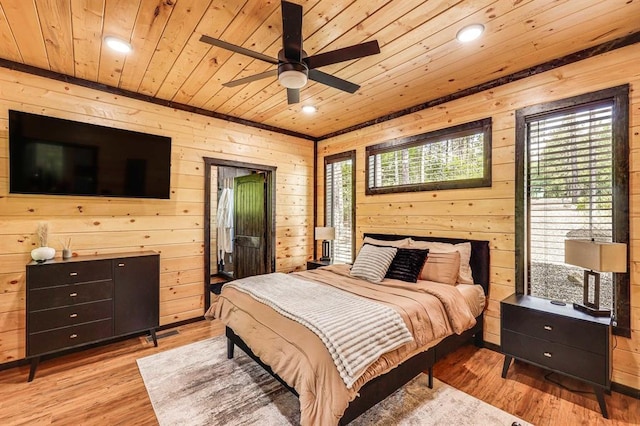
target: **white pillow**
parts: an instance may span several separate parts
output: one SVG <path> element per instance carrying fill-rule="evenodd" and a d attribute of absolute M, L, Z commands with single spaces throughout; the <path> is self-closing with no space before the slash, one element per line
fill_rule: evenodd
<path fill-rule="evenodd" d="M 410 245 L 411 239 L 407 237 L 402 239 L 394 240 L 380 240 L 369 237 L 365 237 L 363 243 L 364 244 L 371 244 L 381 246 L 393 247 L 402 248 L 408 248 Z"/>
<path fill-rule="evenodd" d="M 429 249 L 430 253 L 448 253 L 454 251 L 458 251 L 460 254 L 460 264 L 457 282 L 464 284 L 472 284 L 474 283 L 470 266 L 471 247 L 471 243 L 469 242 L 454 244 L 440 242 L 426 241 L 416 241 L 411 238 L 410 247 L 413 248 Z"/>
<path fill-rule="evenodd" d="M 360 250 L 354 262 L 350 272 L 351 275 L 371 282 L 378 283 L 383 280 L 387 271 L 397 252 L 397 248 L 393 247 L 379 247 L 365 243 Z"/>

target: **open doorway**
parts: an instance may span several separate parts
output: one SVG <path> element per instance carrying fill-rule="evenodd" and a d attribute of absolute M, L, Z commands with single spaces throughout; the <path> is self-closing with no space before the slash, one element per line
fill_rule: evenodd
<path fill-rule="evenodd" d="M 275 271 L 275 167 L 209 158 L 205 158 L 205 170 L 204 252 L 205 260 L 205 311 L 209 307 L 224 282 L 234 279 L 271 272 Z"/>

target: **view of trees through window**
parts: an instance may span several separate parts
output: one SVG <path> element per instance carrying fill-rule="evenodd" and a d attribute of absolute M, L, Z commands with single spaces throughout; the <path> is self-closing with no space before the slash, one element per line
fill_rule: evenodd
<path fill-rule="evenodd" d="M 490 162 L 486 154 L 489 150 L 491 137 L 491 119 L 479 121 L 374 146 L 367 147 L 367 194 L 378 193 L 486 186 L 490 186 Z"/>
<path fill-rule="evenodd" d="M 382 187 L 477 178 L 481 178 L 483 174 L 483 134 L 474 134 L 454 139 L 450 139 L 374 155 L 369 158 L 372 187 Z"/>
<path fill-rule="evenodd" d="M 570 302 L 581 302 L 583 295 L 583 269 L 564 264 L 564 239 L 592 239 L 610 242 L 613 236 L 613 169 L 612 100 L 579 107 L 527 120 L 527 136 L 529 147 L 528 181 L 530 284 L 530 294 Z M 601 275 L 600 303 L 602 308 L 612 308 L 612 273 Z"/>
<path fill-rule="evenodd" d="M 354 153 L 350 152 L 325 159 L 325 196 L 326 226 L 331 226 L 335 228 L 335 239 L 332 244 L 332 251 L 331 256 L 334 263 L 349 263 L 353 261 L 354 207 Z"/>

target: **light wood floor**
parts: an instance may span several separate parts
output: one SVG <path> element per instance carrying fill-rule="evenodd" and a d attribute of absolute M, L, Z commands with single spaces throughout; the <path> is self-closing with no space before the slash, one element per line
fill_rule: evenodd
<path fill-rule="evenodd" d="M 0 371 L 0 425 L 49 425 L 153 425 L 157 423 L 135 360 L 139 358 L 223 333 L 223 326 L 218 322 L 203 321 L 178 328 L 179 334 L 159 339 L 159 347 L 155 348 L 142 337 L 138 337 L 42 362 L 32 383 L 27 383 L 28 366 Z M 545 371 L 519 363 L 513 364 L 506 380 L 500 377 L 503 357 L 494 351 L 469 346 L 460 349 L 436 365 L 434 374 L 437 378 L 474 396 L 537 425 L 573 425 L 595 424 L 607 425 L 640 424 L 640 400 L 614 393 L 606 398 L 612 420 L 602 419 L 594 395 L 572 393 L 544 380 Z M 566 386 L 576 387 L 580 384 L 562 380 Z"/>

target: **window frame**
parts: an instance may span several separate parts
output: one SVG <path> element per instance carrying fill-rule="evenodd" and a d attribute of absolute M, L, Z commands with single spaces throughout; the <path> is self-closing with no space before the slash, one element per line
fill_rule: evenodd
<path fill-rule="evenodd" d="M 436 190 L 487 187 L 492 186 L 492 158 L 492 119 L 490 117 L 466 123 L 413 136 L 399 138 L 365 147 L 365 195 L 371 195 L 407 192 L 430 191 Z M 483 133 L 483 176 L 479 178 L 453 180 L 389 186 L 377 188 L 370 188 L 370 156 L 421 146 L 471 134 L 472 133 Z"/>
<path fill-rule="evenodd" d="M 334 226 L 333 221 L 333 217 L 328 214 L 330 210 L 328 205 L 327 192 L 327 178 L 326 171 L 329 164 L 337 163 L 342 161 L 351 160 L 352 166 L 351 176 L 352 180 L 351 188 L 352 194 L 351 219 L 352 224 L 351 235 L 351 263 L 355 258 L 356 216 L 356 151 L 354 150 L 344 152 L 335 154 L 324 157 L 323 165 L 324 187 L 324 226 Z M 331 257 L 334 258 L 334 244 L 332 241 L 331 248 Z"/>
<path fill-rule="evenodd" d="M 516 110 L 516 145 L 515 149 L 516 171 L 515 184 L 516 200 L 515 209 L 516 293 L 523 294 L 528 293 L 529 282 L 528 235 L 528 228 L 530 221 L 528 215 L 525 173 L 528 160 L 529 144 L 526 135 L 528 121 L 538 116 L 572 110 L 600 101 L 612 100 L 613 174 L 613 242 L 627 243 L 628 273 L 613 273 L 614 292 L 613 297 L 612 324 L 614 334 L 626 337 L 631 337 L 630 298 L 630 270 L 629 199 L 629 85 L 627 84 L 564 99 L 530 106 Z"/>

